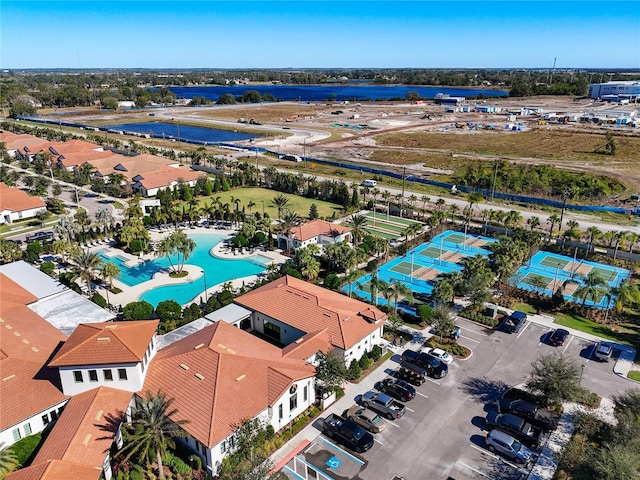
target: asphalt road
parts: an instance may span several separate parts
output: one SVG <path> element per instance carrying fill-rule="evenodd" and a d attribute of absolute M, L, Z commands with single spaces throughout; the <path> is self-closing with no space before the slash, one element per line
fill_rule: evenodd
<path fill-rule="evenodd" d="M 451 479 L 460 480 L 483 479 L 510 480 L 522 478 L 529 470 L 488 451 L 485 446 L 484 418 L 489 410 L 497 408 L 497 399 L 507 387 L 523 383 L 528 375 L 531 363 L 541 355 L 560 351 L 584 365 L 582 385 L 608 399 L 630 388 L 630 382 L 613 374 L 613 363 L 599 363 L 592 360 L 593 344 L 570 335 L 563 347 L 552 347 L 543 342 L 550 329 L 529 322 L 517 335 L 487 329 L 461 318 L 458 322 L 462 330 L 460 343 L 472 349 L 473 355 L 466 360 L 455 360 L 450 367 L 450 374 L 442 380 L 430 380 L 418 388 L 416 398 L 407 403 L 407 413 L 403 418 L 389 423 L 385 431 L 376 435 L 373 448 L 364 454 L 355 455 L 365 461 L 355 476 L 341 475 L 337 470 L 329 474 L 334 478 L 356 478 L 360 480 L 387 480 L 399 476 L 405 479 Z M 377 370 L 357 387 L 360 395 L 391 372 L 391 368 Z M 400 359 L 395 354 L 390 361 L 392 368 Z M 313 461 L 313 455 L 306 460 Z"/>

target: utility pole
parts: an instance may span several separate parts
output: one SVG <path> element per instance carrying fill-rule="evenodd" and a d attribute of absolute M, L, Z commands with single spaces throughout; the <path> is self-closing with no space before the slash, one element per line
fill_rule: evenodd
<path fill-rule="evenodd" d="M 259 179 L 260 171 L 259 173 L 258 154 L 258 147 L 254 145 L 256 156 L 256 186 L 259 186 Z"/>
<path fill-rule="evenodd" d="M 493 204 L 495 192 L 497 179 L 498 163 L 497 159 L 495 163 L 495 169 L 494 174 L 492 192 L 491 197 L 491 201 Z"/>
<path fill-rule="evenodd" d="M 400 204 L 400 217 L 402 218 L 403 207 L 404 203 L 405 188 L 406 172 L 406 166 L 403 167 L 402 186 L 402 194 Z"/>

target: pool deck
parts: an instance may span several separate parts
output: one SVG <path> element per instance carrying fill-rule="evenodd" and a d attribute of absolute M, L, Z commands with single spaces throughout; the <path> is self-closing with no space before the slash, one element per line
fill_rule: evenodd
<path fill-rule="evenodd" d="M 123 289 L 121 293 L 115 294 L 108 292 L 109 303 L 113 305 L 124 305 L 136 301 L 147 291 L 160 286 L 185 284 L 201 279 L 204 275 L 200 267 L 188 264 L 188 259 L 183 269 L 188 272 L 187 276 L 180 278 L 170 278 L 168 272 L 162 271 L 155 274 L 152 279 L 134 286 L 128 286 L 114 278 L 114 286 Z M 219 258 L 233 260 L 247 259 L 258 256 L 270 258 L 278 265 L 284 262 L 289 258 L 281 254 L 281 250 L 265 251 L 258 249 L 241 253 L 232 251 L 225 246 L 223 241 L 211 248 L 211 254 Z M 153 252 L 139 256 L 132 255 L 121 250 L 107 245 L 89 246 L 90 251 L 106 250 L 105 256 L 119 256 L 128 260 L 125 265 L 131 266 L 158 258 Z M 236 232 L 232 230 L 196 227 L 184 229 L 186 233 L 223 235 L 230 239 Z M 257 274 L 230 280 L 234 289 L 240 288 L 244 285 L 249 285 L 258 279 Z M 150 231 L 152 241 L 158 241 L 167 236 L 173 229 L 161 231 L 155 229 Z M 207 295 L 219 292 L 222 288 L 223 282 L 207 288 Z M 108 294 L 104 288 L 98 287 L 94 289 L 106 299 Z"/>

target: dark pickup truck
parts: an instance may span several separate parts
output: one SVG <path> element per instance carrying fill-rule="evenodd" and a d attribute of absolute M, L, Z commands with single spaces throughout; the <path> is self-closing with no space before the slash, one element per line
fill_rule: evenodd
<path fill-rule="evenodd" d="M 518 311 L 514 311 L 510 316 L 505 317 L 502 323 L 501 328 L 504 332 L 511 333 L 518 333 L 525 324 L 527 319 L 527 314 L 523 312 Z"/>
<path fill-rule="evenodd" d="M 363 452 L 368 450 L 373 446 L 374 440 L 372 434 L 368 432 L 362 427 L 350 419 L 346 419 L 336 414 L 332 414 L 324 419 L 323 424 L 324 427 L 323 434 L 337 441 L 351 450 L 358 452 Z"/>
<path fill-rule="evenodd" d="M 506 398 L 501 398 L 499 406 L 500 413 L 506 413 L 515 415 L 527 419 L 532 425 L 541 428 L 544 432 L 557 429 L 559 419 L 558 415 L 540 408 L 535 404 L 525 400 L 513 400 Z"/>
<path fill-rule="evenodd" d="M 424 352 L 418 352 L 411 350 L 405 350 L 401 357 L 403 362 L 407 362 L 422 368 L 426 370 L 427 373 L 435 378 L 444 378 L 448 373 L 448 366 L 437 358 Z"/>
<path fill-rule="evenodd" d="M 493 411 L 488 413 L 485 420 L 487 430 L 496 429 L 500 430 L 512 436 L 528 447 L 536 449 L 540 446 L 542 437 L 542 429 L 534 426 L 526 420 L 517 416 L 510 414 L 503 414 Z"/>

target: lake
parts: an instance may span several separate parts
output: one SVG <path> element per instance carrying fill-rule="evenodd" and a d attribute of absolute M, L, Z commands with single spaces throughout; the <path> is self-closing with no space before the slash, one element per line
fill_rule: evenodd
<path fill-rule="evenodd" d="M 404 99 L 409 91 L 416 91 L 422 98 L 429 99 L 435 98 L 438 93 L 467 97 L 483 95 L 487 97 L 501 97 L 508 96 L 508 92 L 503 90 L 492 90 L 463 88 L 396 85 L 392 86 L 376 85 L 348 85 L 336 84 L 334 85 L 251 85 L 215 86 L 168 87 L 179 98 L 192 98 L 198 96 L 215 101 L 222 95 L 230 93 L 236 97 L 250 90 L 257 90 L 261 95 L 270 94 L 278 100 L 311 101 L 326 101 L 330 99 L 338 101 L 354 101 Z"/>
<path fill-rule="evenodd" d="M 120 124 L 105 126 L 100 129 L 104 129 L 147 134 L 155 138 L 175 139 L 184 142 L 203 144 L 216 143 L 222 143 L 247 140 L 254 138 L 258 135 L 251 134 L 226 130 L 222 130 L 191 126 L 174 123 L 154 122 L 147 122 L 145 123 Z"/>

